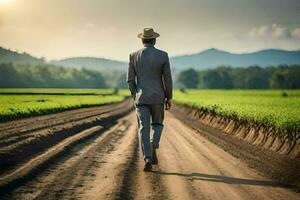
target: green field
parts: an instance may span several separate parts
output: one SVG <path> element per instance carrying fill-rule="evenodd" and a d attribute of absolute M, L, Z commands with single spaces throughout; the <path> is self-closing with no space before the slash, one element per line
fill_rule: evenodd
<path fill-rule="evenodd" d="M 299 137 L 300 129 L 300 90 L 290 90 L 286 92 L 287 96 L 283 95 L 283 91 L 275 90 L 188 90 L 184 93 L 177 90 L 174 96 L 174 101 L 179 104 L 182 104 L 194 107 L 215 115 L 233 119 L 239 122 L 245 123 L 249 122 L 267 127 L 275 127 L 280 132 L 285 134 L 287 133 L 294 137 Z"/>
<path fill-rule="evenodd" d="M 21 88 L 17 89 L 5 88 L 0 88 L 0 94 L 50 94 L 58 94 L 65 95 L 63 94 L 69 95 L 67 94 L 74 95 L 72 94 L 85 95 L 102 95 L 111 94 L 115 91 L 112 89 L 62 89 L 42 88 Z"/>
<path fill-rule="evenodd" d="M 188 90 L 184 93 L 176 90 L 174 96 L 174 101 L 178 104 L 183 104 L 197 108 L 212 114 L 232 119 L 244 123 L 252 123 L 269 127 L 274 127 L 282 133 L 293 133 L 290 135 L 299 135 L 300 129 L 300 90 L 291 90 L 287 91 L 287 96 L 283 96 L 283 91 L 275 90 Z M 98 105 L 122 101 L 127 96 L 129 96 L 129 91 L 125 89 L 120 91 L 116 96 L 113 89 L 23 89 L 0 89 L 0 119 L 4 120 L 49 113 L 76 108 Z"/>
<path fill-rule="evenodd" d="M 126 90 L 122 90 L 116 95 L 112 94 L 114 90 L 108 89 L 99 89 L 101 90 L 93 89 L 0 89 L 0 121 L 17 118 L 36 115 L 51 113 L 59 111 L 71 109 L 91 106 L 100 105 L 122 101 L 129 94 Z"/>

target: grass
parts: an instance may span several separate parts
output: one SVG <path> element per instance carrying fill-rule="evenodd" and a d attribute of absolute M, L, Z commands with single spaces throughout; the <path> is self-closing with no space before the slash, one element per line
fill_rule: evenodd
<path fill-rule="evenodd" d="M 0 94 L 21 94 L 19 95 L 26 94 L 52 94 L 56 95 L 54 94 L 68 95 L 66 94 L 75 95 L 108 95 L 113 93 L 115 91 L 112 89 L 63 89 L 45 88 L 0 88 Z"/>
<path fill-rule="evenodd" d="M 120 90 L 117 96 L 111 93 L 114 91 L 110 89 L 105 90 L 105 89 L 98 90 L 96 89 L 0 89 L 0 121 L 17 118 L 37 115 L 46 114 L 60 111 L 78 108 L 100 105 L 122 101 L 129 93 L 125 90 Z"/>
<path fill-rule="evenodd" d="M 175 91 L 174 100 L 176 103 L 191 106 L 202 110 L 209 113 L 227 118 L 233 119 L 240 122 L 247 123 L 247 122 L 257 124 L 266 127 L 275 127 L 280 133 L 289 134 L 294 137 L 299 137 L 300 129 L 300 90 L 292 90 L 286 91 L 286 95 L 283 95 L 283 91 L 277 90 L 187 90 L 187 92 L 183 93 L 179 91 Z"/>

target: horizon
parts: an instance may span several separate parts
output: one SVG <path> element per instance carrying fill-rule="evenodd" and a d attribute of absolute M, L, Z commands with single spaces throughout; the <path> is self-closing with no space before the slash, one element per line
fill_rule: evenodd
<path fill-rule="evenodd" d="M 142 47 L 141 41 L 135 36 L 145 27 L 152 27 L 161 35 L 157 42 L 157 47 L 166 51 L 173 57 L 198 53 L 207 49 L 214 48 L 233 53 L 248 53 L 267 49 L 300 50 L 300 2 L 296 0 L 287 0 L 283 2 L 276 0 L 267 0 L 254 2 L 250 0 L 243 1 L 231 0 L 224 2 L 216 0 L 189 0 L 185 1 L 175 0 L 167 0 L 162 2 L 155 0 L 150 5 L 146 0 L 142 0 L 137 3 L 132 0 L 127 1 L 115 0 L 92 0 L 85 2 L 78 0 L 63 0 L 58 3 L 48 0 L 29 0 L 25 2 L 18 0 L 0 0 L 0 43 L 3 47 L 29 53 L 36 57 L 44 57 L 50 60 L 56 60 L 64 58 L 85 56 L 106 58 L 112 60 L 127 61 L 130 53 Z"/>
<path fill-rule="evenodd" d="M 58 61 L 63 60 L 77 58 L 91 58 L 102 59 L 119 62 L 129 62 L 126 60 L 120 60 L 112 58 L 109 58 L 101 56 L 91 56 L 87 55 L 86 57 L 85 55 L 79 56 L 81 55 L 77 56 L 66 57 L 58 59 L 49 59 L 46 57 L 39 57 L 34 55 L 29 52 L 11 49 L 12 48 L 7 48 L 0 45 L 0 48 L 14 52 L 18 53 L 20 54 L 25 53 L 35 58 L 36 58 L 40 59 L 41 58 L 45 59 L 46 62 Z M 256 53 L 263 51 L 267 51 L 272 50 L 279 51 L 296 52 L 300 51 L 300 49 L 293 50 L 279 49 L 274 48 L 264 49 L 256 50 L 258 51 L 240 52 L 241 53 L 232 52 L 217 48 L 213 47 L 211 48 L 205 49 L 194 53 L 186 54 L 182 54 L 178 55 L 170 56 L 170 58 L 175 58 L 183 56 L 190 56 L 200 54 L 210 50 L 213 50 L 226 53 L 237 55 L 249 54 Z"/>

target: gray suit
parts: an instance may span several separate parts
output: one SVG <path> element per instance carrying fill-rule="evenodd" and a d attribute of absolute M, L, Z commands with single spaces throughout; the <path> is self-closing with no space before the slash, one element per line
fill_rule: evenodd
<path fill-rule="evenodd" d="M 140 141 L 144 156 L 144 159 L 152 159 L 152 147 L 158 148 L 163 127 L 164 111 L 164 104 L 167 99 L 172 99 L 172 80 L 168 54 L 165 52 L 157 49 L 152 45 L 146 43 L 145 47 L 131 54 L 130 55 L 130 60 L 127 75 L 127 81 L 132 97 L 133 97 L 138 119 Z M 153 136 L 150 144 L 150 119 L 152 122 Z"/>
<path fill-rule="evenodd" d="M 165 98 L 172 99 L 172 80 L 169 61 L 168 54 L 165 52 L 157 49 L 152 45 L 146 44 L 145 47 L 131 54 L 130 55 L 130 59 L 127 76 L 127 82 L 132 95 L 135 99 L 135 104 L 162 104 L 165 102 Z"/>

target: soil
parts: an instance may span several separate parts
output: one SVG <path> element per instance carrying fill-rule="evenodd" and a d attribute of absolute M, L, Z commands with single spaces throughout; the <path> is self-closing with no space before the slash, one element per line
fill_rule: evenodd
<path fill-rule="evenodd" d="M 251 142 L 251 134 L 247 135 L 248 131 L 244 131 L 244 135 L 242 138 L 233 133 L 229 134 L 222 129 L 210 126 L 212 122 L 216 120 L 214 118 L 207 123 L 207 119 L 203 120 L 196 115 L 190 115 L 191 109 L 176 105 L 172 110 L 172 113 L 179 119 L 188 126 L 192 128 L 199 134 L 220 147 L 224 150 L 240 160 L 242 160 L 250 167 L 257 170 L 259 173 L 268 177 L 279 181 L 283 184 L 293 188 L 297 191 L 300 191 L 300 160 L 291 158 L 289 156 L 281 154 L 277 152 L 272 149 L 269 149 L 264 146 L 257 145 Z M 244 138 L 250 138 L 250 141 L 246 139 Z"/>
<path fill-rule="evenodd" d="M 230 137 L 222 138 L 220 131 L 195 122 L 182 113 L 174 107 L 171 112 L 166 112 L 164 130 L 158 154 L 159 164 L 153 166 L 152 172 L 143 172 L 144 163 L 141 153 L 137 133 L 136 115 L 132 109 L 132 102 L 128 100 L 122 103 L 91 108 L 82 109 L 4 123 L 0 124 L 0 142 L 1 162 L 6 164 L 0 166 L 0 199 L 127 199 L 248 199 L 300 199 L 300 194 L 292 190 L 287 182 L 273 178 L 258 167 L 250 162 L 248 157 L 252 158 L 258 156 L 255 161 L 267 158 L 265 163 L 270 162 L 268 166 L 274 165 L 272 154 L 252 154 L 244 142 Z M 19 155 L 18 159 L 9 159 L 9 155 Z M 6 158 L 4 163 L 2 155 Z"/>

